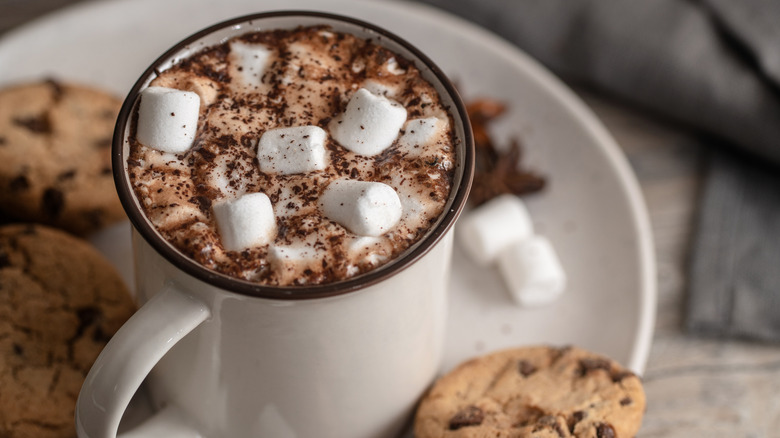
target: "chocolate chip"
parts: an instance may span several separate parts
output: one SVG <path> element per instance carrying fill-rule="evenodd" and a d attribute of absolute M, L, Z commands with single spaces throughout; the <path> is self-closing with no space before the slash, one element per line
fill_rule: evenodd
<path fill-rule="evenodd" d="M 20 175 L 12 179 L 9 183 L 9 189 L 12 191 L 20 191 L 25 190 L 30 188 L 30 183 L 28 178 L 24 175 Z"/>
<path fill-rule="evenodd" d="M 484 420 L 484 412 L 479 408 L 475 406 L 469 406 L 454 415 L 450 420 L 449 425 L 449 430 L 457 430 L 464 427 L 480 425 Z"/>
<path fill-rule="evenodd" d="M 633 372 L 627 371 L 619 371 L 621 372 L 616 372 L 611 375 L 611 378 L 613 382 L 618 383 L 622 381 L 623 379 L 636 376 Z"/>
<path fill-rule="evenodd" d="M 101 209 L 94 209 L 84 212 L 84 217 L 87 223 L 94 229 L 100 228 L 104 225 L 105 221 L 104 216 L 105 218 L 105 212 Z"/>
<path fill-rule="evenodd" d="M 603 423 L 599 423 L 596 427 L 596 438 L 615 438 L 615 433 L 614 429 L 610 425 Z"/>
<path fill-rule="evenodd" d="M 14 354 L 19 355 L 17 356 L 22 356 L 24 352 L 24 350 L 22 346 L 16 343 L 13 343 L 12 347 Z"/>
<path fill-rule="evenodd" d="M 91 307 L 84 307 L 76 310 L 76 315 L 79 321 L 79 324 L 77 328 L 75 337 L 78 338 L 83 334 L 87 327 L 94 325 L 102 317 L 102 313 L 99 308 Z"/>
<path fill-rule="evenodd" d="M 633 401 L 632 400 L 630 397 L 626 397 L 620 400 L 620 405 L 622 406 L 626 406 L 632 404 Z"/>
<path fill-rule="evenodd" d="M 60 190 L 53 188 L 49 188 L 44 191 L 42 199 L 42 210 L 49 218 L 56 218 L 62 211 L 65 203 L 64 195 Z"/>
<path fill-rule="evenodd" d="M 111 175 L 112 173 L 112 168 L 109 166 L 107 166 L 102 168 L 100 173 L 104 176 Z"/>
<path fill-rule="evenodd" d="M 98 326 L 93 333 L 92 340 L 97 343 L 101 343 L 105 344 L 106 343 L 110 340 L 111 336 L 105 333 L 100 326 Z"/>
<path fill-rule="evenodd" d="M 560 438 L 565 438 L 566 434 L 562 428 L 556 417 L 552 415 L 547 415 L 538 419 L 536 428 L 534 428 L 534 432 L 540 432 L 543 428 L 548 427 L 552 428 L 557 433 Z"/>
<path fill-rule="evenodd" d="M 112 139 L 110 138 L 103 138 L 101 139 L 95 140 L 94 145 L 96 147 L 101 149 L 110 147 L 112 144 Z"/>
<path fill-rule="evenodd" d="M 64 89 L 60 83 L 55 80 L 50 78 L 46 80 L 46 84 L 52 89 L 53 97 L 54 102 L 59 102 L 62 98 L 64 94 Z"/>
<path fill-rule="evenodd" d="M 66 181 L 73 178 L 76 174 L 76 169 L 72 169 L 61 173 L 57 176 L 57 180 L 60 182 Z"/>
<path fill-rule="evenodd" d="M 3 267 L 11 266 L 10 259 L 8 255 L 5 251 L 1 250 L 0 251 L 0 269 L 5 268 Z"/>
<path fill-rule="evenodd" d="M 611 366 L 610 362 L 606 359 L 602 358 L 585 358 L 579 360 L 579 374 L 581 377 L 586 375 L 591 371 L 602 369 L 607 371 L 611 371 Z"/>
<path fill-rule="evenodd" d="M 36 117 L 22 118 L 17 118 L 12 121 L 16 124 L 23 127 L 34 133 L 39 134 L 50 134 L 52 130 L 51 124 L 49 119 L 48 114 L 43 114 Z"/>
<path fill-rule="evenodd" d="M 583 411 L 575 411 L 567 421 L 567 423 L 569 430 L 573 435 L 576 424 L 577 424 L 587 417 L 587 412 Z"/>
<path fill-rule="evenodd" d="M 570 346 L 565 346 L 558 348 L 551 348 L 549 351 L 552 364 L 558 361 L 568 353 L 573 348 Z"/>
<path fill-rule="evenodd" d="M 7 142 L 6 138 L 4 137 L 0 137 L 0 146 L 5 146 Z"/>
<path fill-rule="evenodd" d="M 537 369 L 534 365 L 529 362 L 525 360 L 520 360 L 518 365 L 518 369 L 520 373 L 523 377 L 527 377 L 536 372 L 538 370 Z"/>

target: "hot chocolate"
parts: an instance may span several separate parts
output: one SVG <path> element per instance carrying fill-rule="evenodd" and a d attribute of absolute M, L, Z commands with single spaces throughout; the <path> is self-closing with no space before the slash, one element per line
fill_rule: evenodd
<path fill-rule="evenodd" d="M 208 268 L 242 279 L 269 285 L 323 284 L 346 279 L 383 265 L 417 242 L 435 223 L 444 210 L 454 178 L 455 148 L 451 117 L 436 92 L 413 64 L 375 43 L 321 26 L 250 33 L 199 51 L 158 74 L 141 96 L 132 124 L 127 168 L 132 187 L 152 225 L 181 252 Z"/>

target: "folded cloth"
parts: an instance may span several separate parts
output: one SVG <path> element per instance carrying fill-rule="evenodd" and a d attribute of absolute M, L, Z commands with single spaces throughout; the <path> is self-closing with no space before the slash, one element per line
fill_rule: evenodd
<path fill-rule="evenodd" d="M 565 78 L 581 82 L 722 139 L 726 147 L 713 147 L 710 174 L 705 184 L 694 245 L 686 325 L 692 332 L 780 341 L 780 176 L 780 145 L 780 0 L 655 0 L 641 3 L 621 0 L 421 0 L 471 20 L 503 36 Z M 767 166 L 756 163 L 757 159 L 773 164 Z"/>
<path fill-rule="evenodd" d="M 703 210 L 698 219 L 698 233 L 691 262 L 691 289 L 687 312 L 687 326 L 692 332 L 724 337 L 739 337 L 767 341 L 780 341 L 780 172 L 777 167 L 770 166 L 725 150 L 716 150 L 710 155 L 709 177 L 703 193 Z"/>

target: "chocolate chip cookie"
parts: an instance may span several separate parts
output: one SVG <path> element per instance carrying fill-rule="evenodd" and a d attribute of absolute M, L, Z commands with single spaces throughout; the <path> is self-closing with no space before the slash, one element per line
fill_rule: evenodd
<path fill-rule="evenodd" d="M 83 235 L 124 217 L 113 183 L 110 159 L 111 140 L 114 126 L 121 102 L 100 90 L 50 81 L 13 86 L 0 90 L 0 216 L 8 220 L 29 221 L 47 224 Z"/>
<path fill-rule="evenodd" d="M 609 359 L 575 347 L 557 348 L 538 346 L 502 351 L 465 362 L 438 381 L 423 399 L 416 414 L 415 425 L 416 438 L 478 437 L 593 438 L 633 438 L 640 427 L 645 408 L 645 395 L 639 377 Z"/>
<path fill-rule="evenodd" d="M 85 242 L 64 232 L 38 225 L 8 225 L 0 227 L 0 438 L 54 438 L 75 437 L 74 414 L 75 403 L 82 383 L 93 362 L 108 340 L 135 310 L 131 297 L 113 267 L 94 249 Z"/>

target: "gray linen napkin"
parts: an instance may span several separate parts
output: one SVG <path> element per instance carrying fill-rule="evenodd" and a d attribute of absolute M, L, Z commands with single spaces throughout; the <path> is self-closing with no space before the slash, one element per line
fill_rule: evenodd
<path fill-rule="evenodd" d="M 705 185 L 691 261 L 691 279 L 686 325 L 692 332 L 780 341 L 780 0 L 659 0 L 632 2 L 621 0 L 421 0 L 467 18 L 513 42 L 566 79 L 583 82 L 612 95 L 688 125 L 712 136 L 709 176 Z"/>

